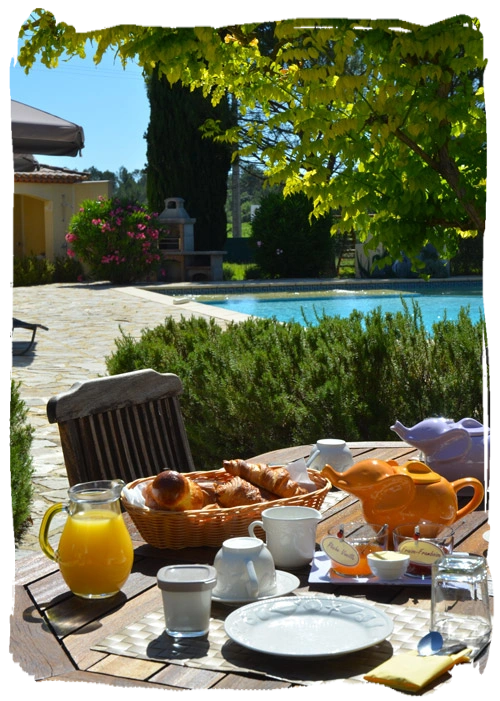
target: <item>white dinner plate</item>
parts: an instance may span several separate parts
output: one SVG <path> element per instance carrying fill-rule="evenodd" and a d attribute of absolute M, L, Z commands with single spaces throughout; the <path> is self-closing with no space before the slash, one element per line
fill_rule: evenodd
<path fill-rule="evenodd" d="M 256 601 L 260 601 L 283 596 L 289 594 L 300 585 L 300 581 L 298 577 L 288 572 L 276 570 L 276 589 L 275 593 L 261 596 L 253 599 L 243 599 L 245 600 L 216 596 L 212 594 L 212 600 L 216 602 L 231 605 L 238 605 L 250 603 Z"/>
<path fill-rule="evenodd" d="M 225 632 L 232 640 L 249 649 L 274 655 L 294 657 L 327 657 L 341 655 L 370 647 L 386 639 L 393 629 L 393 622 L 387 615 L 367 603 L 334 596 L 293 596 L 252 603 L 242 607 L 230 613 L 225 622 Z"/>
<path fill-rule="evenodd" d="M 500 532 L 495 528 L 491 529 L 485 533 L 483 533 L 483 537 L 487 543 L 489 543 L 492 545 L 500 545 Z"/>

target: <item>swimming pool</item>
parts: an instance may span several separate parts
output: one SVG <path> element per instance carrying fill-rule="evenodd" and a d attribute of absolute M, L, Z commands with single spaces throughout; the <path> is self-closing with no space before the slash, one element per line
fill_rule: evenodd
<path fill-rule="evenodd" d="M 484 312 L 482 288 L 450 286 L 432 286 L 426 291 L 385 289 L 368 290 L 336 289 L 321 292 L 315 291 L 303 292 L 295 290 L 288 292 L 212 295 L 196 296 L 196 300 L 205 304 L 264 318 L 275 318 L 281 322 L 295 321 L 307 326 L 317 325 L 319 317 L 325 315 L 347 318 L 354 309 L 365 314 L 379 307 L 385 312 L 403 311 L 402 295 L 412 310 L 411 300 L 415 300 L 420 308 L 424 325 L 428 331 L 432 331 L 432 324 L 446 318 L 453 321 L 457 319 L 461 307 L 467 307 L 472 321 L 477 323 Z"/>

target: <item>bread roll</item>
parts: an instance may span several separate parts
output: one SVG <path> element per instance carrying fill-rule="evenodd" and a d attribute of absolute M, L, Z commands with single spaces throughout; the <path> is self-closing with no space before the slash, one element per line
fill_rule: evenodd
<path fill-rule="evenodd" d="M 194 510 L 202 509 L 206 503 L 206 497 L 201 487 L 195 482 L 191 480 L 186 476 L 173 470 L 165 470 L 158 475 L 144 488 L 143 493 L 146 506 L 152 509 L 161 510 L 177 511 Z"/>
<path fill-rule="evenodd" d="M 281 498 L 286 498 L 298 495 L 307 494 L 307 490 L 291 479 L 288 470 L 284 467 L 275 467 L 271 468 L 264 464 L 253 464 L 240 459 L 222 462 L 225 470 L 231 474 L 239 476 Z"/>

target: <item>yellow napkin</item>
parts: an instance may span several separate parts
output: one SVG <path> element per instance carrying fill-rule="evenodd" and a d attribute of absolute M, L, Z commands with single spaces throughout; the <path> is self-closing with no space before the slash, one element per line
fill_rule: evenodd
<path fill-rule="evenodd" d="M 403 653 L 394 656 L 383 663 L 364 676 L 367 681 L 383 684 L 399 690 L 412 691 L 419 691 L 458 663 L 471 661 L 468 655 L 472 652 L 470 648 L 465 648 L 457 653 L 448 655 L 419 656 L 416 650 Z"/>

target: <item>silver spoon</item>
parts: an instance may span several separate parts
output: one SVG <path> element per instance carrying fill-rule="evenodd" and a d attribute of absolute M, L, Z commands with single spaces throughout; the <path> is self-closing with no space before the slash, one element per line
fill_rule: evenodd
<path fill-rule="evenodd" d="M 441 634 L 437 631 L 431 631 L 423 637 L 418 643 L 417 648 L 419 656 L 427 656 L 434 655 L 439 653 L 444 654 L 452 654 L 461 650 L 467 646 L 462 643 L 458 643 L 443 647 L 444 642 Z"/>

